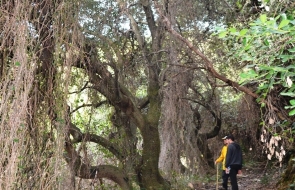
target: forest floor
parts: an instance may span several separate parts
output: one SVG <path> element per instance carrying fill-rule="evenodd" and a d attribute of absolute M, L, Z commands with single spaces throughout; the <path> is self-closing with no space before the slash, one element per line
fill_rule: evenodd
<path fill-rule="evenodd" d="M 238 175 L 238 182 L 239 190 L 276 190 L 276 184 L 280 178 L 281 172 L 282 171 L 284 171 L 278 167 L 265 165 L 266 164 L 253 163 L 252 164 L 244 167 L 241 175 Z M 194 183 L 193 187 L 192 189 L 192 184 L 189 184 L 189 189 L 204 190 L 202 189 L 211 190 L 215 190 L 221 188 L 222 186 L 221 170 L 220 169 L 218 180 L 218 184 L 216 174 L 209 178 L 212 179 L 205 182 L 200 182 Z M 229 179 L 229 189 L 227 190 L 231 190 L 230 181 Z M 215 187 L 218 186 L 218 188 Z"/>

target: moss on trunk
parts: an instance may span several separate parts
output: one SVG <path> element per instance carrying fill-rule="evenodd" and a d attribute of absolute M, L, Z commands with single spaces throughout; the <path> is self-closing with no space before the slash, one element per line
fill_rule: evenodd
<path fill-rule="evenodd" d="M 158 129 L 157 127 L 147 126 L 143 132 L 143 139 L 144 143 L 143 147 L 142 164 L 140 176 L 140 181 L 141 185 L 140 185 L 142 189 L 151 190 L 163 190 L 170 189 L 170 185 L 169 184 L 160 174 L 158 165 L 159 161 L 160 149 L 160 142 Z"/>
<path fill-rule="evenodd" d="M 295 163 L 293 159 L 295 158 L 295 152 L 292 152 L 292 153 L 289 158 L 288 161 L 287 167 L 284 173 L 281 178 L 277 184 L 277 186 L 278 190 L 285 190 L 289 188 L 291 189 L 295 189 L 295 188 L 290 188 L 290 185 L 293 184 L 295 185 Z"/>

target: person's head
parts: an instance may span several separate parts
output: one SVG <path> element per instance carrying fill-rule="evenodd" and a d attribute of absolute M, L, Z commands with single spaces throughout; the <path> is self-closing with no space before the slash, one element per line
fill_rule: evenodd
<path fill-rule="evenodd" d="M 235 139 L 233 135 L 227 135 L 226 138 L 228 143 L 230 143 L 234 141 Z"/>
<path fill-rule="evenodd" d="M 225 136 L 222 138 L 224 145 L 225 145 L 229 144 L 227 142 L 227 136 Z"/>

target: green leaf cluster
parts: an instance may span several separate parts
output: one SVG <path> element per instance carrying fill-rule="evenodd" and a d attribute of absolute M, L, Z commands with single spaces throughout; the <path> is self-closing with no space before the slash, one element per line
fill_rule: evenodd
<path fill-rule="evenodd" d="M 261 100 L 265 98 L 270 90 L 276 85 L 281 85 L 284 89 L 281 95 L 295 98 L 295 85 L 294 83 L 295 77 L 295 20 L 293 14 L 288 14 L 283 13 L 275 17 L 269 17 L 265 14 L 261 14 L 259 18 L 249 24 L 247 28 L 238 28 L 234 27 L 228 28 L 218 28 L 215 34 L 226 41 L 230 41 L 232 43 L 232 47 L 230 51 L 231 59 L 239 60 L 241 64 L 246 64 L 244 72 L 240 74 L 240 84 L 254 83 L 258 83 L 258 88 L 257 92 L 260 96 Z M 286 106 L 285 109 L 292 109 L 289 113 L 290 116 L 295 115 L 295 99 L 290 100 L 290 106 Z"/>

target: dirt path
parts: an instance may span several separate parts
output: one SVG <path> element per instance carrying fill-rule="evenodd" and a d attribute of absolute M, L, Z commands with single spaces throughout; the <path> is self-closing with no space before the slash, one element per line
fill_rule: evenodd
<path fill-rule="evenodd" d="M 239 190 L 276 190 L 275 185 L 279 179 L 280 174 L 277 168 L 266 169 L 262 166 L 259 167 L 255 166 L 251 167 L 243 168 L 243 173 L 242 175 L 238 175 L 238 180 Z M 189 189 L 202 190 L 216 190 L 217 183 L 216 176 L 215 174 L 211 179 L 216 179 L 209 182 L 205 183 L 200 182 L 193 185 L 194 187 L 191 186 Z M 221 176 L 219 171 L 218 186 L 220 189 L 222 186 L 221 182 L 222 182 Z M 229 189 L 227 190 L 231 190 L 230 185 L 230 180 L 229 182 Z"/>

